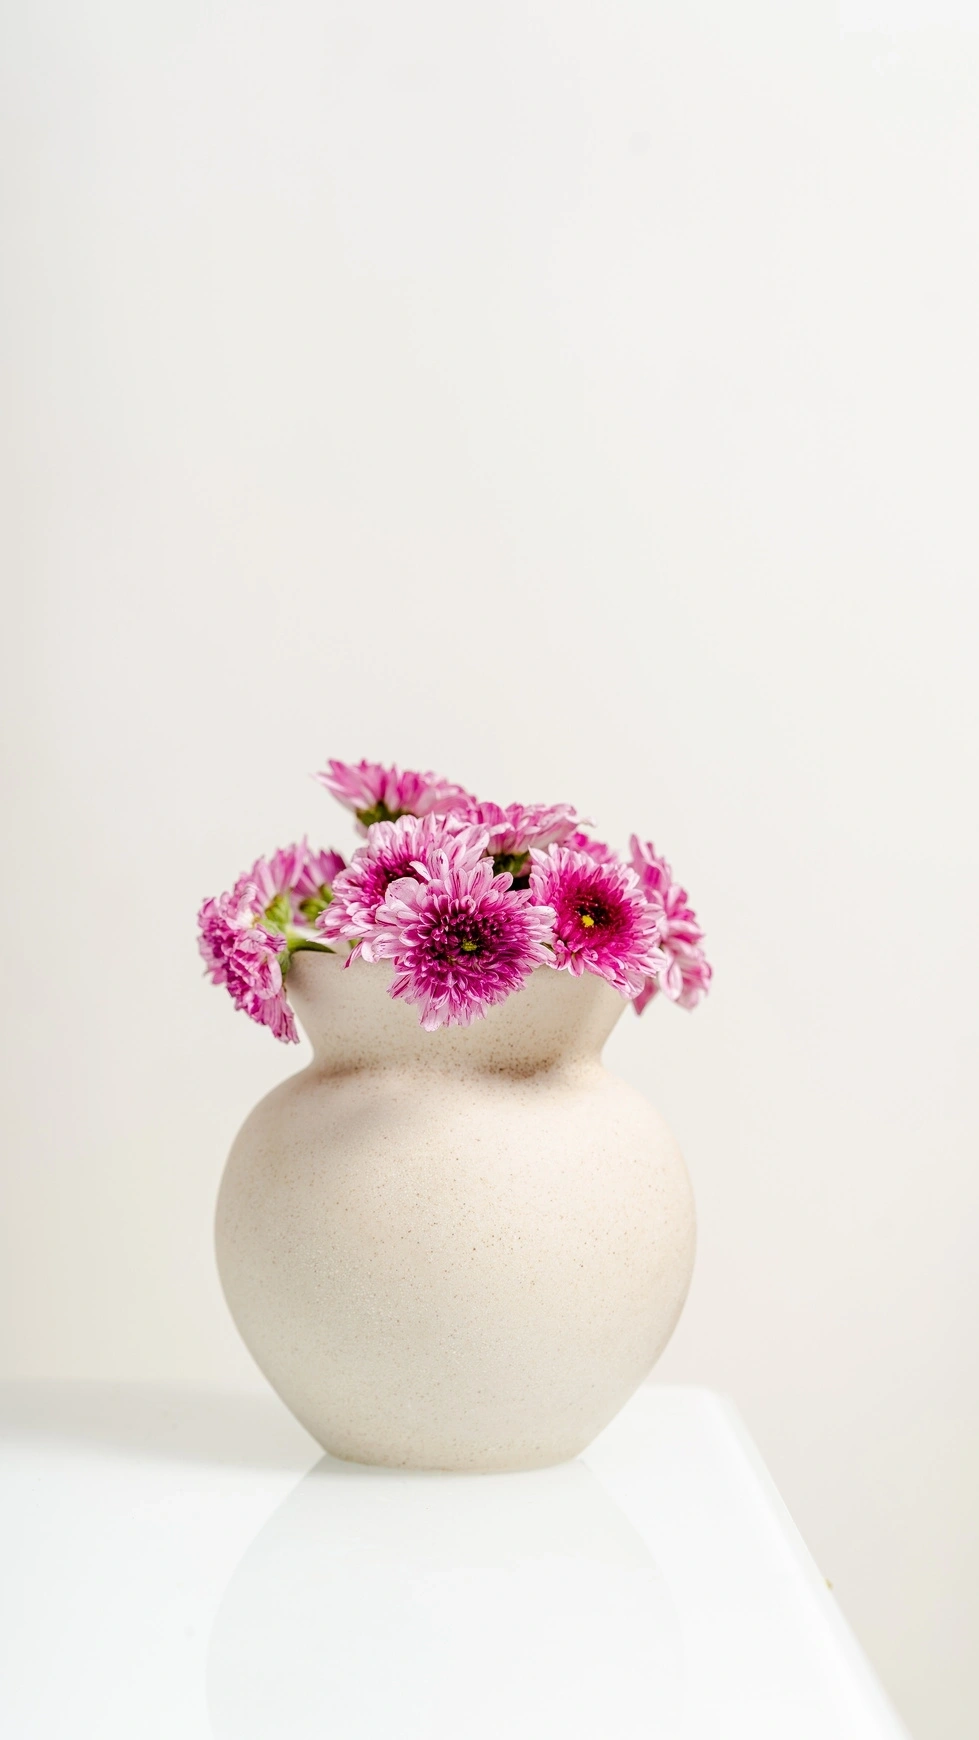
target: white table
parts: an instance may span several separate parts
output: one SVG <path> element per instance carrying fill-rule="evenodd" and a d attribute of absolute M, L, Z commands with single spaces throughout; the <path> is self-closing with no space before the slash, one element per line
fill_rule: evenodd
<path fill-rule="evenodd" d="M 582 1459 L 556 1470 L 504 1476 L 396 1474 L 326 1459 L 272 1397 L 51 1385 L 0 1389 L 0 1526 L 2 1597 L 1 1734 L 13 1740 L 523 1740 L 899 1740 L 900 1728 L 730 1405 L 709 1391 L 645 1386 Z"/>

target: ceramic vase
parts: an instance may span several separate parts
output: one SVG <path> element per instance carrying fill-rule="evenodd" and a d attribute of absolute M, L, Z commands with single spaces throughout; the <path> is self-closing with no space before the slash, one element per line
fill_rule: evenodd
<path fill-rule="evenodd" d="M 390 967 L 308 953 L 295 957 L 288 982 L 290 1000 L 314 1048 L 311 1063 L 260 1101 L 235 1140 L 218 1195 L 216 1238 L 219 1273 L 236 1325 L 260 1368 L 302 1424 L 336 1457 L 397 1467 L 476 1471 L 529 1469 L 567 1461 L 586 1447 L 646 1377 L 674 1328 L 689 1285 L 696 1237 L 692 1197 L 683 1161 L 668 1128 L 645 1099 L 602 1067 L 601 1048 L 627 1004 L 602 980 L 539 967 L 525 988 L 469 1027 L 422 1031 L 416 1010 L 389 997 Z"/>

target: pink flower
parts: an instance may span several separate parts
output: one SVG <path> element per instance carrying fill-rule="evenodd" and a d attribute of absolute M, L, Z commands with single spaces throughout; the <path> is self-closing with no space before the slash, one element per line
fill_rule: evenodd
<path fill-rule="evenodd" d="M 417 816 L 444 812 L 470 804 L 474 800 L 463 788 L 431 772 L 402 771 L 397 766 L 387 767 L 363 760 L 354 765 L 331 759 L 326 770 L 315 776 L 341 803 L 355 812 L 362 832 L 379 821 L 393 821 L 405 814 Z"/>
<path fill-rule="evenodd" d="M 242 881 L 233 892 L 205 902 L 198 915 L 200 951 L 212 983 L 226 986 L 236 1007 L 261 1024 L 268 1026 L 276 1037 L 285 1042 L 299 1042 L 290 1006 L 285 998 L 280 957 L 288 950 L 284 935 L 265 929 L 258 921 L 262 914 L 262 896 L 255 884 Z"/>
<path fill-rule="evenodd" d="M 542 848 L 565 839 L 579 823 L 573 806 L 565 804 L 547 806 L 513 804 L 504 808 L 490 801 L 470 804 L 465 811 L 466 818 L 487 828 L 489 833 L 489 852 L 494 857 L 520 856 L 534 846 Z"/>
<path fill-rule="evenodd" d="M 236 885 L 236 890 L 250 883 L 257 889 L 264 921 L 273 929 L 283 930 L 290 924 L 312 924 L 331 898 L 330 892 L 333 881 L 344 868 L 345 862 L 341 855 L 333 851 L 315 851 L 304 838 L 300 843 L 278 850 L 267 859 L 261 857 Z"/>
<path fill-rule="evenodd" d="M 615 863 L 619 861 L 617 853 L 608 845 L 592 838 L 582 831 L 574 831 L 562 843 L 571 849 L 581 853 L 598 863 Z"/>
<path fill-rule="evenodd" d="M 405 878 L 392 884 L 378 912 L 369 941 L 372 959 L 391 959 L 395 969 L 390 995 L 421 1006 L 421 1025 L 430 1031 L 444 1025 L 466 1025 L 523 986 L 534 968 L 551 960 L 548 946 L 554 915 L 546 906 L 532 903 L 529 891 L 513 889 L 509 874 L 494 875 L 490 859 L 472 860 L 449 850 L 435 852 L 417 881 Z"/>
<path fill-rule="evenodd" d="M 487 841 L 487 831 L 470 826 L 457 827 L 457 818 L 431 815 L 423 817 L 404 816 L 395 822 L 376 822 L 367 831 L 367 842 L 354 853 L 350 865 L 335 878 L 332 889 L 332 902 L 316 921 L 324 936 L 332 940 L 343 938 L 357 941 L 365 959 L 372 959 L 370 936 L 377 912 L 392 883 L 409 876 L 419 878 L 437 850 L 451 850 L 454 862 L 476 862 L 485 853 Z"/>
<path fill-rule="evenodd" d="M 632 997 L 641 992 L 648 977 L 654 974 L 666 960 L 658 946 L 658 923 L 632 870 L 616 862 L 599 863 L 585 853 L 554 845 L 546 853 L 533 850 L 530 889 L 534 902 L 554 908 L 554 965 L 579 976 L 585 969 L 604 978 L 623 995 Z"/>
<path fill-rule="evenodd" d="M 635 835 L 630 842 L 633 865 L 650 905 L 658 919 L 665 965 L 649 978 L 634 1002 L 638 1014 L 660 989 L 671 1000 L 688 1009 L 694 1008 L 708 990 L 712 975 L 702 944 L 703 932 L 688 901 L 686 890 L 674 882 L 669 864 L 656 854 L 652 842 L 641 843 Z"/>

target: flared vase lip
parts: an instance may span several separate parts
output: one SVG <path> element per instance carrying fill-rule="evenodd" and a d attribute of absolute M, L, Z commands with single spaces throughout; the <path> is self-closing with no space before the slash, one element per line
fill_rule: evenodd
<path fill-rule="evenodd" d="M 314 1063 L 327 1069 L 381 1068 L 404 1065 L 456 1072 L 470 1070 L 526 1075 L 580 1058 L 598 1061 L 603 1046 L 628 1002 L 604 980 L 587 972 L 579 977 L 546 965 L 534 969 L 525 986 L 466 1027 L 446 1027 L 430 1032 L 421 1028 L 418 1008 L 390 995 L 392 965 L 301 950 L 293 957 L 286 986 L 288 998 L 314 1050 Z"/>

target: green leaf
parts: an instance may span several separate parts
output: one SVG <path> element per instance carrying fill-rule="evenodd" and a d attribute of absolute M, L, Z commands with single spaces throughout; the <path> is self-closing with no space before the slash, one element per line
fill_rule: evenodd
<path fill-rule="evenodd" d="M 307 897 L 299 903 L 299 911 L 310 925 L 314 924 L 317 917 L 331 903 L 333 898 L 331 888 L 325 884 L 320 887 L 317 895 Z"/>
<path fill-rule="evenodd" d="M 283 893 L 277 893 L 264 912 L 264 918 L 273 928 L 284 931 L 291 918 L 291 908 L 288 896 Z"/>
<path fill-rule="evenodd" d="M 408 811 L 399 810 L 391 811 L 383 801 L 379 800 L 373 807 L 355 811 L 356 817 L 363 826 L 368 827 L 380 821 L 395 821 Z"/>
<path fill-rule="evenodd" d="M 529 859 L 529 850 L 520 852 L 499 854 L 493 858 L 493 866 L 494 874 L 508 873 L 515 878 L 525 875 Z"/>

